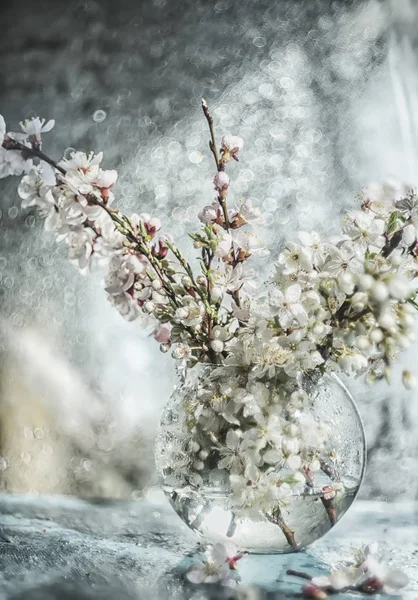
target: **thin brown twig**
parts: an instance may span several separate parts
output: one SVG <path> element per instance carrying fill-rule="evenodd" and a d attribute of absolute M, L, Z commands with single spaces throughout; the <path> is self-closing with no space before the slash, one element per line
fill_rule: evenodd
<path fill-rule="evenodd" d="M 206 101 L 202 97 L 202 108 L 209 127 L 211 138 L 209 145 L 214 157 L 218 171 L 222 170 L 221 162 L 220 161 L 218 152 L 216 142 L 214 131 L 213 118 L 210 112 Z"/>
<path fill-rule="evenodd" d="M 265 515 L 269 521 L 279 526 L 283 533 L 288 543 L 293 549 L 297 549 L 298 547 L 293 530 L 288 526 L 284 520 L 280 507 L 277 506 L 272 513 L 271 517 L 266 513 Z"/>
<path fill-rule="evenodd" d="M 16 141 L 9 137 L 6 137 L 3 142 L 2 146 L 7 150 L 15 150 L 20 151 L 26 155 L 36 157 L 42 160 L 50 165 L 60 172 L 65 175 L 66 173 L 65 169 L 59 165 L 45 154 L 39 149 L 31 148 L 26 146 L 20 142 Z"/>

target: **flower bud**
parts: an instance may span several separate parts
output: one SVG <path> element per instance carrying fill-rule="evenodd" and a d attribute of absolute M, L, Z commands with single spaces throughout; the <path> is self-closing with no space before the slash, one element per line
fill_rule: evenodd
<path fill-rule="evenodd" d="M 156 279 L 152 281 L 152 286 L 154 290 L 159 291 L 162 287 L 162 282 L 158 279 Z"/>
<path fill-rule="evenodd" d="M 371 344 L 369 338 L 364 335 L 360 335 L 356 338 L 355 343 L 356 345 L 360 350 L 365 351 L 369 349 Z"/>
<path fill-rule="evenodd" d="M 195 453 L 199 452 L 200 448 L 200 446 L 197 442 L 193 441 L 191 441 L 190 444 L 190 451 L 194 453 Z"/>
<path fill-rule="evenodd" d="M 217 191 L 221 192 L 227 189 L 229 186 L 230 181 L 228 175 L 223 171 L 219 171 L 215 176 L 213 182 L 214 182 L 214 186 Z"/>
<path fill-rule="evenodd" d="M 347 295 L 351 295 L 353 293 L 354 287 L 354 281 L 352 275 L 349 273 L 342 273 L 337 281 L 339 289 Z"/>
<path fill-rule="evenodd" d="M 223 292 L 222 288 L 218 286 L 214 286 L 211 290 L 211 298 L 213 302 L 219 302 L 223 297 Z"/>
<path fill-rule="evenodd" d="M 370 340 L 375 344 L 377 344 L 383 341 L 384 337 L 384 335 L 381 329 L 377 328 L 375 329 L 373 329 L 370 334 Z"/>
<path fill-rule="evenodd" d="M 383 312 L 380 316 L 378 320 L 379 325 L 384 329 L 388 330 L 396 326 L 396 324 L 395 320 L 392 315 L 388 312 Z"/>
<path fill-rule="evenodd" d="M 207 281 L 205 276 L 201 275 L 200 275 L 196 277 L 196 281 L 198 285 L 202 287 L 206 287 L 207 285 Z"/>
<path fill-rule="evenodd" d="M 213 337 L 214 339 L 218 339 L 224 342 L 228 337 L 228 333 L 227 329 L 221 326 L 218 325 L 213 328 Z"/>
<path fill-rule="evenodd" d="M 183 276 L 181 280 L 182 285 L 185 287 L 192 287 L 192 280 L 187 276 Z"/>
<path fill-rule="evenodd" d="M 302 594 L 304 598 L 309 598 L 315 600 L 327 600 L 328 596 L 325 591 L 324 591 L 319 587 L 312 583 L 308 583 L 303 586 L 302 590 Z"/>
<path fill-rule="evenodd" d="M 365 293 L 361 292 L 356 292 L 353 296 L 351 300 L 352 304 L 352 308 L 357 312 L 358 312 L 362 311 L 365 307 L 367 301 L 367 297 Z"/>
<path fill-rule="evenodd" d="M 411 288 L 410 283 L 405 277 L 396 276 L 392 278 L 389 284 L 389 290 L 391 297 L 398 300 L 402 300 L 406 299 L 410 296 L 411 292 Z"/>
<path fill-rule="evenodd" d="M 374 283 L 374 278 L 369 274 L 365 274 L 360 277 L 358 281 L 357 286 L 360 291 L 367 291 L 372 288 L 372 287 Z"/>
<path fill-rule="evenodd" d="M 216 353 L 221 353 L 224 349 L 224 344 L 221 340 L 217 339 L 216 339 L 211 342 L 211 346 L 212 350 Z"/>
<path fill-rule="evenodd" d="M 384 283 L 379 281 L 374 284 L 370 292 L 370 297 L 375 301 L 379 303 L 381 303 L 385 301 L 388 297 L 389 296 L 389 292 L 387 287 Z"/>

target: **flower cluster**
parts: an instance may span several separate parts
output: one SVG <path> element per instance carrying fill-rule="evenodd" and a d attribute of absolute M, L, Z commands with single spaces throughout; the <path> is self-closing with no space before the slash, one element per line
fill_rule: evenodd
<path fill-rule="evenodd" d="M 389 376 L 392 360 L 412 341 L 411 324 L 416 306 L 418 237 L 418 197 L 414 192 L 387 186 L 366 188 L 359 197 L 360 207 L 344 216 L 341 237 L 332 241 L 323 240 L 317 232 L 300 232 L 298 242 L 287 242 L 278 258 L 266 293 L 255 295 L 255 272 L 246 264 L 252 254 L 267 254 L 250 227 L 262 223 L 262 213 L 247 200 L 235 208 L 226 206 L 230 182 L 226 169 L 231 159 L 236 161 L 244 145 L 241 138 L 226 133 L 218 151 L 213 131 L 213 119 L 204 100 L 203 110 L 210 127 L 211 145 L 217 168 L 214 179 L 215 201 L 198 212 L 202 230 L 190 234 L 196 249 L 200 251 L 200 273 L 196 273 L 169 236 L 161 233 L 162 224 L 158 218 L 147 214 L 133 215 L 129 218 L 112 208 L 117 171 L 101 169 L 102 154 L 75 152 L 56 163 L 42 153 L 42 135 L 52 129 L 54 122 L 35 118 L 21 123 L 21 133 L 7 132 L 4 118 L 0 117 L 0 177 L 23 174 L 18 190 L 24 208 L 36 206 L 45 219 L 45 229 L 54 231 L 58 240 L 67 243 L 69 260 L 82 272 L 87 272 L 95 261 L 106 266 L 105 287 L 111 302 L 127 320 L 141 316 L 154 325 L 154 334 L 164 352 L 173 345 L 174 356 L 190 363 L 203 362 L 252 365 L 260 375 L 281 373 L 293 378 L 300 372 L 338 370 L 351 374 L 366 374 L 369 382 Z M 413 387 L 416 378 L 410 373 L 404 372 L 405 387 Z"/>
<path fill-rule="evenodd" d="M 353 558 L 338 565 L 326 576 L 311 577 L 307 574 L 291 570 L 287 570 L 288 574 L 310 580 L 310 583 L 304 584 L 302 593 L 303 597 L 318 600 L 326 600 L 329 595 L 338 594 L 345 591 L 354 591 L 370 595 L 385 593 L 394 594 L 408 585 L 409 580 L 405 573 L 382 562 L 378 555 L 378 549 L 376 543 L 362 547 L 354 552 Z"/>
<path fill-rule="evenodd" d="M 216 583 L 230 587 L 236 587 L 238 579 L 237 574 L 238 562 L 244 555 L 244 553 L 238 552 L 236 546 L 230 542 L 226 543 L 218 543 L 207 550 L 204 561 L 193 564 L 186 574 L 188 581 L 195 584 L 205 584 Z"/>
<path fill-rule="evenodd" d="M 236 305 L 245 300 L 245 287 L 254 274 L 244 264 L 252 254 L 262 251 L 255 235 L 241 228 L 261 221 L 261 212 L 245 200 L 234 209 L 227 208 L 226 201 L 230 180 L 224 169 L 231 159 L 238 160 L 238 153 L 243 147 L 242 139 L 228 134 L 222 138 L 220 156 L 213 143 L 218 171 L 213 181 L 217 200 L 199 213 L 202 229 L 190 237 L 201 254 L 201 271 L 197 275 L 168 235 L 161 233 L 162 224 L 158 218 L 147 214 L 135 214 L 128 218 L 112 207 L 114 198 L 112 189 L 117 180 L 117 171 L 101 169 L 102 155 L 75 151 L 56 163 L 43 154 L 41 135 L 53 128 L 53 120 L 46 123 L 38 118 L 21 123 L 22 133 L 6 133 L 4 118 L 0 117 L 0 176 L 24 175 L 17 189 L 24 208 L 37 207 L 45 220 L 45 229 L 55 232 L 57 241 L 67 243 L 69 260 L 84 274 L 95 263 L 106 267 L 105 288 L 111 302 L 128 321 L 141 316 L 154 327 L 154 337 L 160 342 L 162 351 L 167 351 L 175 343 L 174 356 L 192 361 L 220 362 L 224 354 L 225 341 L 232 336 L 238 321 L 231 312 L 229 298 Z M 211 119 L 205 103 L 205 114 Z"/>
<path fill-rule="evenodd" d="M 295 498 L 305 498 L 303 509 L 315 511 L 316 502 L 323 505 L 325 519 L 332 527 L 344 510 L 342 503 L 345 493 L 352 494 L 356 492 L 358 484 L 353 480 L 345 486 L 340 474 L 341 458 L 331 410 L 328 417 L 318 421 L 316 399 L 306 391 L 317 381 L 290 378 L 278 381 L 256 371 L 240 367 L 201 365 L 193 370 L 175 392 L 174 399 L 180 406 L 170 406 L 169 412 L 174 408 L 177 418 L 161 441 L 163 457 L 161 467 L 165 485 L 183 498 L 193 497 L 195 490 L 229 489 L 229 494 L 226 509 L 232 511 L 234 520 L 267 521 L 283 531 L 283 549 L 289 546 L 294 549 L 304 544 L 304 535 L 298 526 L 294 531 L 286 523 L 287 514 L 291 514 Z M 235 541 L 233 528 L 226 534 Z M 316 389 L 321 399 L 321 385 Z"/>

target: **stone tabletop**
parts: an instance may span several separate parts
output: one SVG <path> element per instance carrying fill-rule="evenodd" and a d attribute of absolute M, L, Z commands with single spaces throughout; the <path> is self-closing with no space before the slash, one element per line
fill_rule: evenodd
<path fill-rule="evenodd" d="M 295 554 L 280 556 L 247 556 L 240 562 L 241 591 L 236 592 L 214 586 L 197 587 L 186 583 L 181 574 L 199 549 L 199 539 L 180 520 L 159 492 L 153 491 L 137 502 L 90 501 L 69 497 L 43 497 L 0 494 L 0 600 L 99 599 L 103 600 L 182 599 L 196 600 L 238 598 L 256 600 L 297 598 L 300 591 L 300 582 L 286 575 L 288 567 L 318 573 L 326 569 L 326 565 L 348 554 L 350 547 L 378 540 L 388 559 L 405 570 L 411 579 L 401 598 L 415 600 L 418 596 L 418 505 L 410 503 L 357 502 L 344 519 L 324 538 L 305 551 Z M 338 599 L 355 597 L 347 594 L 333 597 Z"/>

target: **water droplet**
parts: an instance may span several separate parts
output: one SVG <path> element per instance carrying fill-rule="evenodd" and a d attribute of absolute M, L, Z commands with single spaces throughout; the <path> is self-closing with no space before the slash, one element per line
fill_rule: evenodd
<path fill-rule="evenodd" d="M 26 226 L 30 228 L 34 227 L 36 221 L 35 216 L 31 215 L 29 215 L 25 220 L 25 222 Z"/>
<path fill-rule="evenodd" d="M 202 161 L 204 157 L 201 152 L 197 151 L 193 151 L 195 152 L 190 153 L 189 158 L 190 162 L 194 164 L 198 164 Z"/>
<path fill-rule="evenodd" d="M 5 257 L 1 257 L 0 255 L 0 269 L 2 269 L 6 267 L 7 263 L 7 259 Z"/>
<path fill-rule="evenodd" d="M 14 278 L 11 276 L 9 276 L 5 278 L 3 284 L 5 288 L 6 286 L 9 290 L 10 289 L 13 287 L 14 283 Z"/>
<path fill-rule="evenodd" d="M 42 429 L 40 428 L 35 428 L 34 430 L 34 434 L 35 438 L 40 439 L 42 439 L 44 437 L 44 433 Z"/>
<path fill-rule="evenodd" d="M 18 207 L 14 206 L 9 209 L 8 214 L 11 219 L 13 219 L 17 217 L 18 213 L 19 212 Z"/>
<path fill-rule="evenodd" d="M 103 122 L 106 118 L 107 114 L 104 110 L 98 109 L 100 110 L 96 110 L 93 114 L 93 120 L 98 123 L 99 123 Z"/>
<path fill-rule="evenodd" d="M 257 47 L 261 48 L 265 46 L 266 44 L 266 40 L 264 37 L 258 36 L 253 39 L 253 44 Z"/>
<path fill-rule="evenodd" d="M 285 89 L 290 89 L 294 87 L 294 80 L 289 77 L 282 77 L 280 80 L 280 86 Z"/>

